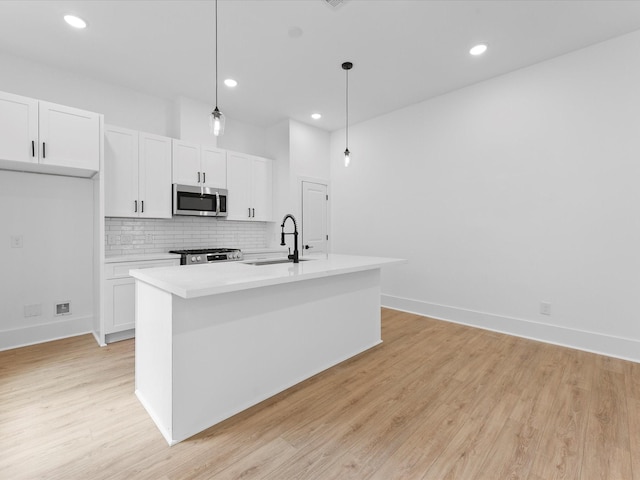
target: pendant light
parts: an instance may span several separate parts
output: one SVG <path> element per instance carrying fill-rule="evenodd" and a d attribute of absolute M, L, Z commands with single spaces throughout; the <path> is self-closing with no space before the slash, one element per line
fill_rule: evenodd
<path fill-rule="evenodd" d="M 349 93 L 348 84 L 348 72 L 354 65 L 350 62 L 343 62 L 342 67 L 346 73 L 346 127 L 345 131 L 346 135 L 346 144 L 345 142 L 346 147 L 344 153 L 344 159 L 345 167 L 348 167 L 350 162 L 350 152 L 348 146 L 348 129 L 349 125 L 348 114 L 349 109 L 348 108 L 348 91 Z"/>
<path fill-rule="evenodd" d="M 219 136 L 224 133 L 225 121 L 225 117 L 220 111 L 218 107 L 218 20 L 218 0 L 215 0 L 215 107 L 210 116 L 210 128 L 212 135 Z"/>

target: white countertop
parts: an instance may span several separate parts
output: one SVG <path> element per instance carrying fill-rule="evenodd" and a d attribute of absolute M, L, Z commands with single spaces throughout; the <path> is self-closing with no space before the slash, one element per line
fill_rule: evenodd
<path fill-rule="evenodd" d="M 130 276 L 185 299 L 224 293 L 267 286 L 373 269 L 388 265 L 403 263 L 403 259 L 329 254 L 320 256 L 295 264 L 291 262 L 268 265 L 250 265 L 244 262 L 222 262 L 205 264 L 130 270 Z"/>

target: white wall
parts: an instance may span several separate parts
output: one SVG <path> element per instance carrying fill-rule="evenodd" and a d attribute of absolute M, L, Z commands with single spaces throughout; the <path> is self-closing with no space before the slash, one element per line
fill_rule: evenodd
<path fill-rule="evenodd" d="M 633 61 L 640 47 L 639 31 L 350 127 L 351 167 L 342 167 L 344 131 L 332 134 L 333 251 L 408 258 L 408 263 L 385 271 L 383 290 L 386 305 L 438 317 L 640 361 L 640 224 L 640 63 Z M 551 316 L 540 315 L 540 301 L 551 302 Z"/>
<path fill-rule="evenodd" d="M 81 76 L 0 52 L 1 73 L 0 78 L 0 90 L 16 94 L 57 103 L 104 114 L 105 123 L 162 135 L 170 135 L 174 128 L 173 123 L 174 109 L 173 102 L 105 82 Z"/>
<path fill-rule="evenodd" d="M 90 331 L 93 310 L 93 181 L 88 179 L 5 171 L 0 171 L 0 261 L 3 270 L 0 276 L 0 350 L 17 346 Z M 62 301 L 71 303 L 71 315 L 54 316 L 54 304 Z M 24 317 L 24 305 L 41 305 L 41 314 L 33 317 Z M 23 248 L 11 248 L 11 236 L 22 236 Z"/>
<path fill-rule="evenodd" d="M 294 177 L 309 177 L 329 181 L 330 175 L 329 161 L 330 155 L 330 134 L 323 130 L 290 119 L 290 153 Z"/>
<path fill-rule="evenodd" d="M 267 130 L 267 157 L 274 159 L 273 179 L 274 203 L 274 217 L 276 222 L 269 231 L 269 241 L 272 246 L 278 245 L 280 240 L 280 220 L 285 214 L 292 213 L 301 222 L 301 198 L 300 183 L 301 179 L 313 179 L 329 183 L 330 178 L 329 157 L 330 134 L 323 130 L 290 119 L 281 122 Z"/>

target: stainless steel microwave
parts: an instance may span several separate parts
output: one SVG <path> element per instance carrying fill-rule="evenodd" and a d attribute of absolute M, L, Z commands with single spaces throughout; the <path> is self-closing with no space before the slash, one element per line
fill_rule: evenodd
<path fill-rule="evenodd" d="M 173 215 L 204 216 L 213 216 L 222 217 L 228 215 L 228 191 L 225 189 L 210 187 L 182 185 L 178 184 L 173 184 Z"/>

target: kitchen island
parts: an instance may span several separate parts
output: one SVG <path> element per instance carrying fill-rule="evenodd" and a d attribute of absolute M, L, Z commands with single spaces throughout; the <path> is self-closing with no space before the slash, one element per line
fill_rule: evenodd
<path fill-rule="evenodd" d="M 297 263 L 228 262 L 130 271 L 136 282 L 136 334 L 135 371 L 136 395 L 171 446 L 320 372 L 380 343 L 380 268 L 403 261 L 396 259 L 331 254 Z"/>

